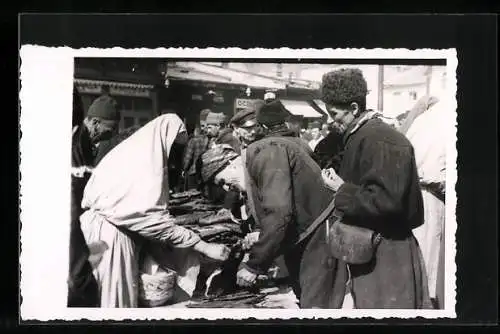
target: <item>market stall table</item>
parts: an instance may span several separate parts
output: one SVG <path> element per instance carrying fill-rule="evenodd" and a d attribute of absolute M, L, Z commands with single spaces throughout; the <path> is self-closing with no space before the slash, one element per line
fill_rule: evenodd
<path fill-rule="evenodd" d="M 242 227 L 242 223 L 234 218 L 229 210 L 223 209 L 221 205 L 217 205 L 204 198 L 199 191 L 192 190 L 187 192 L 172 194 L 169 206 L 169 211 L 174 217 L 175 223 L 190 229 L 200 235 L 201 239 L 207 242 L 223 243 L 231 249 L 231 255 L 227 261 L 209 269 L 208 279 L 195 291 L 195 295 L 188 301 L 162 306 L 166 308 L 297 308 L 296 297 L 288 286 L 274 282 L 265 276 L 261 277 L 257 287 L 246 289 L 236 287 L 236 274 L 238 267 L 244 256 L 241 246 L 245 234 Z"/>

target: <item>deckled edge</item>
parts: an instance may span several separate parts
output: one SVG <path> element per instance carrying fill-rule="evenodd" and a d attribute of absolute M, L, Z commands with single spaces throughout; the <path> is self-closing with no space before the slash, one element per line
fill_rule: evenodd
<path fill-rule="evenodd" d="M 28 314 L 22 304 L 20 317 L 24 320 L 79 320 L 83 319 L 98 320 L 168 320 L 183 319 L 188 320 L 257 319 L 261 320 L 282 319 L 357 319 L 361 318 L 378 319 L 398 318 L 413 319 L 420 317 L 427 318 L 456 318 L 454 307 L 456 300 L 456 265 L 455 261 L 456 247 L 455 237 L 456 229 L 456 197 L 455 186 L 457 178 L 456 166 L 456 116 L 455 119 L 455 146 L 450 141 L 447 165 L 453 160 L 455 168 L 447 173 L 446 236 L 446 304 L 453 303 L 453 307 L 442 310 L 331 310 L 319 309 L 309 310 L 245 309 L 244 313 L 237 309 L 83 309 L 60 307 L 56 309 L 40 308 Z M 62 54 L 67 57 L 138 57 L 189 58 L 205 58 L 232 59 L 236 58 L 263 59 L 269 58 L 280 59 L 317 59 L 328 58 L 333 60 L 342 58 L 359 59 L 447 59 L 447 91 L 454 94 L 449 103 L 456 111 L 456 74 L 457 58 L 455 49 L 381 49 L 352 48 L 344 49 L 296 49 L 284 48 L 274 49 L 254 48 L 250 49 L 234 48 L 159 48 L 153 49 L 141 48 L 127 49 L 116 47 L 103 49 L 95 48 L 74 49 L 67 47 L 44 47 L 33 45 L 22 45 L 21 50 L 21 132 L 27 129 L 23 125 L 23 98 L 28 98 L 23 87 L 23 69 L 27 69 L 23 61 L 33 53 L 58 56 Z M 23 204 L 23 182 L 21 179 L 21 222 L 26 216 L 26 210 L 32 209 Z M 20 254 L 21 269 L 26 268 L 27 257 Z M 21 175 L 27 166 L 22 163 L 23 141 L 21 137 Z M 21 233 L 21 243 L 29 232 L 24 224 Z M 72 74 L 63 80 L 72 87 L 73 79 Z M 21 275 L 21 291 L 26 282 Z M 455 76 L 449 75 L 454 72 Z"/>

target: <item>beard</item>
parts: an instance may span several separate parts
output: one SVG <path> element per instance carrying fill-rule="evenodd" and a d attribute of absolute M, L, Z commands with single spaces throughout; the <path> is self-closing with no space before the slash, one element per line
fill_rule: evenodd
<path fill-rule="evenodd" d="M 90 134 L 90 136 L 91 140 L 94 144 L 102 141 L 106 141 L 111 139 L 112 138 L 114 133 L 112 131 L 108 131 L 100 132 L 96 131 Z"/>

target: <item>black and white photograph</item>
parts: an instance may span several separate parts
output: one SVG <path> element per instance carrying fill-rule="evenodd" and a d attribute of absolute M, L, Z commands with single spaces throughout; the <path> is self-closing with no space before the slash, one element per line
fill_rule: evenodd
<path fill-rule="evenodd" d="M 21 311 L 27 319 L 222 319 L 269 318 L 416 317 L 434 318 L 455 316 L 456 146 L 456 55 L 454 50 L 354 49 L 345 50 L 241 49 L 79 49 L 26 46 L 21 49 L 21 128 L 37 128 L 37 103 L 50 100 L 59 121 L 55 130 L 42 133 L 51 150 L 64 152 L 53 159 L 50 174 L 55 205 L 50 240 L 38 239 L 42 227 L 31 220 L 36 214 L 36 203 L 22 212 Z M 21 139 L 21 153 L 30 155 L 21 161 L 21 194 L 30 204 L 30 190 L 37 186 L 36 163 L 44 154 L 22 144 L 31 137 Z M 42 300 L 41 291 L 54 288 L 50 304 Z M 38 261 L 37 246 L 43 244 L 46 263 Z M 41 270 L 54 276 L 48 282 L 35 274 Z"/>

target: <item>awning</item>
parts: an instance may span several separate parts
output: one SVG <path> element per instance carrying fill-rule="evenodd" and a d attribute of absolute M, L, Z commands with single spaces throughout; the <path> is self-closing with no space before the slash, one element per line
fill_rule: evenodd
<path fill-rule="evenodd" d="M 99 80 L 79 79 L 77 78 L 74 80 L 76 84 L 87 85 L 93 86 L 91 85 L 99 86 L 106 85 L 112 87 L 126 88 L 133 89 L 151 89 L 155 86 L 151 85 L 142 84 L 110 81 Z"/>
<path fill-rule="evenodd" d="M 78 88 L 81 93 L 96 94 L 102 94 L 102 86 L 109 86 L 111 95 L 131 96 L 142 97 L 150 97 L 150 90 L 155 87 L 152 85 L 141 84 L 110 81 L 99 80 L 81 79 L 75 78 L 74 81 L 75 84 Z"/>
<path fill-rule="evenodd" d="M 291 114 L 299 116 L 303 116 L 305 118 L 321 118 L 324 116 L 323 115 L 317 112 L 309 103 L 305 101 L 287 100 L 280 100 L 283 104 L 284 106 Z"/>
<path fill-rule="evenodd" d="M 327 109 L 325 103 L 323 101 L 316 99 L 312 101 L 324 112 L 327 113 Z"/>
<path fill-rule="evenodd" d="M 206 63 L 194 62 L 176 62 L 175 66 L 170 69 L 167 75 L 185 79 L 188 80 L 196 80 L 198 76 L 207 77 L 213 77 L 213 82 L 231 83 L 237 85 L 242 85 L 254 88 L 285 89 L 286 87 L 284 82 L 278 81 L 270 78 L 266 78 L 249 72 L 235 70 L 227 68 L 223 68 Z"/>

